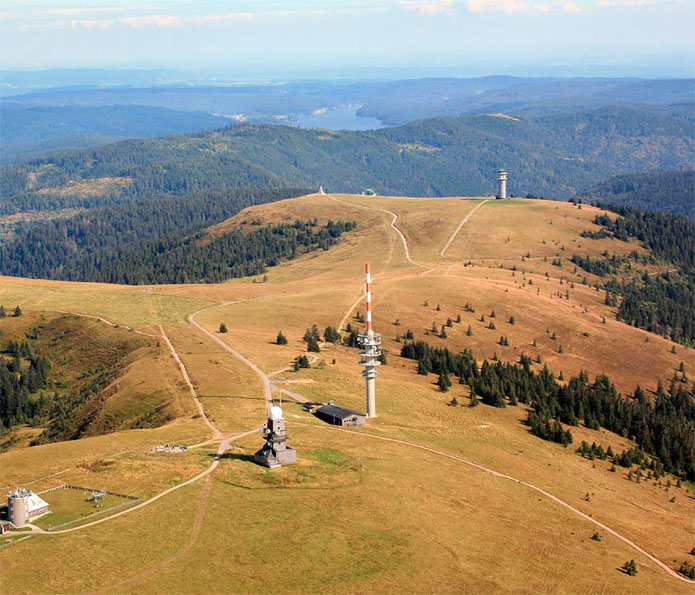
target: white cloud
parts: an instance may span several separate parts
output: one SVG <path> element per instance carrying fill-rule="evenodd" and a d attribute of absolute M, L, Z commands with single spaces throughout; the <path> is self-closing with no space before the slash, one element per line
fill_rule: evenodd
<path fill-rule="evenodd" d="M 597 2 L 596 1 L 595 6 L 601 7 L 624 6 L 643 6 L 650 5 L 654 4 L 654 0 L 601 0 Z"/>
<path fill-rule="evenodd" d="M 550 8 L 544 4 L 530 4 L 521 0 L 468 0 L 468 6 L 469 10 L 474 13 L 485 12 L 503 12 L 507 14 L 527 12 L 547 12 Z"/>
<path fill-rule="evenodd" d="M 71 19 L 73 20 L 60 21 L 56 24 L 60 27 L 67 27 L 73 30 L 84 29 L 109 29 L 115 22 L 111 20 L 83 19 Z"/>
<path fill-rule="evenodd" d="M 254 19 L 254 13 L 250 12 L 235 12 L 233 13 L 214 14 L 198 17 L 193 20 L 198 24 L 204 25 L 203 24 L 224 22 L 237 21 L 249 21 Z"/>
<path fill-rule="evenodd" d="M 423 0 L 419 1 L 413 0 L 403 0 L 399 4 L 408 11 L 416 11 L 422 14 L 451 14 L 454 2 L 453 0 Z"/>
<path fill-rule="evenodd" d="M 565 12 L 572 13 L 577 13 L 581 12 L 581 8 L 573 1 L 571 0 L 567 0 L 567 1 L 563 3 L 562 7 Z"/>
<path fill-rule="evenodd" d="M 166 27 L 180 25 L 182 21 L 180 17 L 171 15 L 149 15 L 151 16 L 135 17 L 126 17 L 119 19 L 119 22 L 129 27 L 137 28 L 152 27 Z"/>
<path fill-rule="evenodd" d="M 314 9 L 312 10 L 285 10 L 274 13 L 282 17 L 289 16 L 322 16 L 328 14 L 329 11 L 320 9 Z"/>

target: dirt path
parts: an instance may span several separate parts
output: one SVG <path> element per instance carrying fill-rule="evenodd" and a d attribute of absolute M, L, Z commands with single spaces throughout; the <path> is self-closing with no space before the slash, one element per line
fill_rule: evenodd
<path fill-rule="evenodd" d="M 227 351 L 239 359 L 254 371 L 261 379 L 263 384 L 266 403 L 268 413 L 273 402 L 271 384 L 268 376 L 257 366 L 214 334 L 197 322 L 194 318 L 199 314 L 209 310 L 226 306 L 251 301 L 248 299 L 232 301 L 216 305 L 203 308 L 187 316 L 188 322 L 193 325 Z M 255 300 L 261 298 L 251 298 Z"/>
<path fill-rule="evenodd" d="M 99 316 L 75 312 L 59 310 L 44 310 L 47 312 L 52 312 L 73 315 L 100 321 L 115 328 L 123 328 L 127 330 L 141 335 L 158 338 L 160 335 L 137 330 L 129 326 L 117 324 L 105 318 Z"/>
<path fill-rule="evenodd" d="M 300 425 L 332 431 L 337 431 L 400 444 L 432 453 L 467 465 L 479 470 L 497 477 L 512 481 L 535 491 L 539 493 L 595 525 L 624 542 L 675 578 L 690 584 L 695 584 L 695 581 L 689 579 L 674 570 L 657 558 L 620 533 L 547 491 L 533 484 L 494 470 L 469 460 L 423 445 L 398 439 L 364 432 L 349 430 L 328 425 L 322 426 L 297 422 L 286 422 L 290 425 Z M 291 396 L 289 391 L 284 391 Z"/>
<path fill-rule="evenodd" d="M 204 422 L 213 432 L 215 437 L 220 436 L 221 432 L 212 422 L 207 415 L 196 391 L 191 381 L 188 373 L 184 364 L 167 335 L 162 325 L 159 325 L 161 336 L 167 344 L 171 353 L 175 360 L 188 387 L 190 393 Z"/>
<path fill-rule="evenodd" d="M 188 552 L 197 540 L 202 527 L 205 512 L 213 485 L 211 473 L 207 479 L 201 495 L 190 538 L 182 548 L 172 555 L 152 566 L 136 573 L 123 580 L 93 592 L 96 593 L 107 592 L 147 577 L 170 564 Z"/>
<path fill-rule="evenodd" d="M 398 218 L 397 214 L 389 210 L 383 208 L 371 207 L 356 204 L 346 200 L 337 198 L 330 194 L 326 195 L 332 200 L 343 203 L 356 208 L 387 213 L 393 217 L 390 225 L 400 238 L 404 249 L 407 261 L 416 266 L 430 271 L 434 269 L 411 259 L 409 248 L 406 237 L 396 225 Z"/>
<path fill-rule="evenodd" d="M 54 531 L 49 531 L 33 526 L 31 532 L 24 532 L 28 535 L 38 534 L 45 535 L 54 535 L 70 533 L 88 528 L 122 516 L 144 507 L 185 486 L 189 485 L 210 474 L 217 468 L 224 452 L 229 449 L 231 443 L 238 439 L 258 432 L 259 428 L 258 427 L 240 434 L 235 435 L 222 441 L 217 450 L 213 461 L 207 469 L 186 481 L 171 487 L 136 505 L 114 514 L 73 528 Z"/>
<path fill-rule="evenodd" d="M 489 199 L 485 199 L 475 207 L 463 218 L 454 232 L 440 253 L 440 256 L 444 258 L 451 258 L 445 255 L 446 251 L 459 233 L 463 226 L 476 211 L 489 201 Z"/>

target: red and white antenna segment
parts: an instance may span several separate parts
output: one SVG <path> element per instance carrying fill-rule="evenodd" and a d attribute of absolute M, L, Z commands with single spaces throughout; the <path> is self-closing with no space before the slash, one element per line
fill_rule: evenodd
<path fill-rule="evenodd" d="M 367 332 L 372 331 L 372 322 L 371 299 L 371 292 L 370 287 L 371 283 L 371 279 L 370 262 L 366 262 L 365 265 L 366 280 L 365 284 L 366 302 L 366 316 Z"/>

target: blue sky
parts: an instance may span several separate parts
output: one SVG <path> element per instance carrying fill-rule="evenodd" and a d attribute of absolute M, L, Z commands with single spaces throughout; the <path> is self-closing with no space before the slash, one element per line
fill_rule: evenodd
<path fill-rule="evenodd" d="M 523 64 L 636 64 L 656 56 L 690 57 L 694 55 L 695 0 L 265 0 L 221 0 L 205 1 L 165 0 L 141 3 L 127 0 L 95 2 L 24 0 L 0 1 L 0 31 L 2 68 L 113 67 L 200 69 L 224 69 L 232 73 L 343 68 L 450 66 L 468 65 L 473 69 L 489 64 L 492 70 Z"/>

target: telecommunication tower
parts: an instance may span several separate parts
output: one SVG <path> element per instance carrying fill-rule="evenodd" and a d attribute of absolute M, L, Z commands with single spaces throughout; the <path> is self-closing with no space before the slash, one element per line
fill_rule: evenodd
<path fill-rule="evenodd" d="M 366 295 L 366 319 L 367 331 L 358 336 L 358 343 L 364 348 L 360 355 L 363 359 L 359 362 L 364 368 L 362 374 L 366 381 L 366 412 L 367 418 L 372 418 L 376 417 L 375 399 L 375 381 L 377 377 L 376 366 L 380 365 L 381 347 L 381 335 L 373 332 L 372 325 L 371 298 L 371 281 L 370 262 L 367 262 L 365 267 L 366 275 L 365 291 Z"/>

